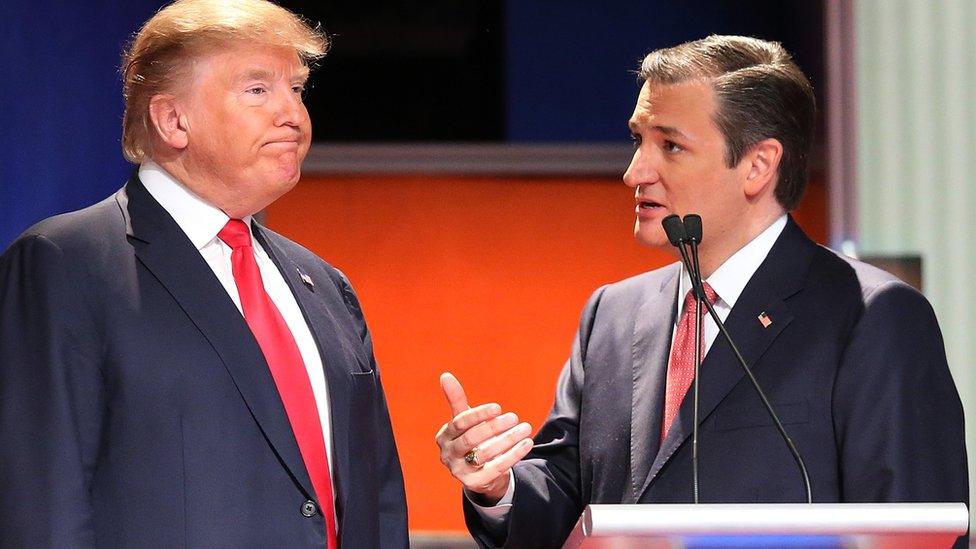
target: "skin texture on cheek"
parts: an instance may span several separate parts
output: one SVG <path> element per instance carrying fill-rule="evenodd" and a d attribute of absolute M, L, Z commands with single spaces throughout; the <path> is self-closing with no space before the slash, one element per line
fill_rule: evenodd
<path fill-rule="evenodd" d="M 671 250 L 671 246 L 659 222 L 668 214 L 686 215 L 693 212 L 702 216 L 709 245 L 722 240 L 723 227 L 738 214 L 735 171 L 728 168 L 724 162 L 725 141 L 712 119 L 715 106 L 710 83 L 690 81 L 676 84 L 655 84 L 647 81 L 641 91 L 630 124 L 639 146 L 625 180 L 628 185 L 635 188 L 638 198 L 663 205 L 659 210 L 651 210 L 635 223 L 635 237 L 644 245 Z"/>
<path fill-rule="evenodd" d="M 639 210 L 634 235 L 641 244 L 674 251 L 659 223 L 668 214 L 686 215 L 695 212 L 702 217 L 704 236 L 699 249 L 703 271 L 707 276 L 785 212 L 774 197 L 775 177 L 781 145 L 766 139 L 748 151 L 736 167 L 726 165 L 726 139 L 714 122 L 715 100 L 711 84 L 704 81 L 688 81 L 671 84 L 645 82 L 629 124 L 637 146 L 632 162 L 624 176 L 625 184 L 636 191 L 637 202 L 660 206 Z"/>
<path fill-rule="evenodd" d="M 311 130 L 307 112 L 293 89 L 295 80 L 303 82 L 306 72 L 294 52 L 271 47 L 256 47 L 219 53 L 196 62 L 194 79 L 189 87 L 184 105 L 188 124 L 188 146 L 183 150 L 181 163 L 186 175 L 185 182 L 195 192 L 233 217 L 240 217 L 258 212 L 293 187 L 300 177 L 300 165 L 309 147 Z M 292 140 L 291 144 L 273 143 Z M 251 77 L 252 73 L 268 76 Z"/>

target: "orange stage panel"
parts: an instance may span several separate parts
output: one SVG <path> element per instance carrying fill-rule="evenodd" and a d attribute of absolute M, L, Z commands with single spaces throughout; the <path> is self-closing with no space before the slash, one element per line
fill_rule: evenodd
<path fill-rule="evenodd" d="M 388 176 L 308 178 L 268 210 L 268 226 L 303 244 L 349 275 L 359 295 L 372 333 L 391 412 L 406 482 L 411 530 L 463 531 L 459 486 L 441 465 L 433 436 L 450 414 L 438 387 L 438 375 L 452 370 L 466 387 L 472 404 L 495 399 L 537 428 L 548 413 L 558 372 L 568 356 L 580 310 L 591 292 L 604 284 L 672 262 L 670 255 L 638 246 L 632 236 L 634 192 L 612 178 L 500 178 L 394 175 Z M 826 239 L 824 186 L 813 184 L 797 219 L 816 240 Z"/>

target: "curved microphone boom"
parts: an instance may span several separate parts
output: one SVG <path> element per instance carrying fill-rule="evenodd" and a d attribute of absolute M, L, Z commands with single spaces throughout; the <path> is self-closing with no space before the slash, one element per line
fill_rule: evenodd
<path fill-rule="evenodd" d="M 699 266 L 698 245 L 701 241 L 703 232 L 700 215 L 690 214 L 685 217 L 682 229 L 673 228 L 680 219 L 675 215 L 668 216 L 662 222 L 669 237 L 669 241 L 679 249 L 685 267 L 689 272 L 699 303 L 703 303 L 724 338 L 728 343 L 740 365 L 753 386 L 795 461 L 803 479 L 807 503 L 812 503 L 812 495 L 808 472 L 802 458 L 764 392 L 728 331 L 724 323 L 708 299 L 704 299 L 704 293 Z M 696 449 L 693 445 L 693 473 L 695 477 L 695 500 L 697 504 L 697 460 Z M 697 385 L 698 377 L 696 368 L 695 382 L 696 386 L 695 419 L 695 430 L 697 430 Z M 672 231 L 677 239 L 671 239 Z M 668 224 L 672 226 L 669 232 Z"/>

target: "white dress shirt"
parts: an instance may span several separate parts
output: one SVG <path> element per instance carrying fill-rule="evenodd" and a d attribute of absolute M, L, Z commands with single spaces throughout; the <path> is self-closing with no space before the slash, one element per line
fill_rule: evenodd
<path fill-rule="evenodd" d="M 786 226 L 787 215 L 783 214 L 761 233 L 731 256 L 705 280 L 715 291 L 718 297 L 714 307 L 718 315 L 724 322 L 747 284 L 767 256 L 772 247 Z M 514 473 L 510 471 L 510 480 L 507 492 L 495 506 L 483 507 L 468 499 L 490 526 L 501 526 L 510 510 L 515 488 L 515 480 Z M 672 347 L 677 329 L 677 325 L 683 312 L 685 297 L 691 287 L 690 276 L 682 264 L 677 297 L 677 309 L 672 332 Z M 719 332 L 718 326 L 707 312 L 702 323 L 703 329 L 702 336 L 706 355 Z"/>
<path fill-rule="evenodd" d="M 152 161 L 147 161 L 139 167 L 139 178 L 152 197 L 170 214 L 205 260 L 238 309 L 243 314 L 238 290 L 233 275 L 231 260 L 232 249 L 216 236 L 230 219 L 224 212 L 205 201 Z M 316 343 L 294 296 L 281 273 L 252 233 L 252 245 L 265 290 L 283 317 L 296 342 L 307 371 L 321 423 L 330 468 L 334 470 L 333 463 L 328 391 L 321 357 Z M 250 233 L 252 216 L 248 216 L 243 219 Z"/>
<path fill-rule="evenodd" d="M 714 306 L 717 314 L 724 322 L 747 284 L 768 254 L 776 240 L 786 226 L 787 217 L 784 213 L 765 230 L 731 256 L 705 280 L 715 291 L 718 298 Z M 677 330 L 677 325 L 683 312 L 685 297 L 691 287 L 690 277 L 682 264 L 677 299 L 677 313 L 672 332 L 672 346 Z M 706 310 L 704 314 L 702 335 L 706 355 L 719 332 L 718 327 Z"/>

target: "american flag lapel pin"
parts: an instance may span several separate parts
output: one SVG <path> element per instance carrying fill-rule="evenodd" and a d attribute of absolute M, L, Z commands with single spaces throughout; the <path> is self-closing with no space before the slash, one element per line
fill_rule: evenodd
<path fill-rule="evenodd" d="M 764 328 L 768 328 L 772 323 L 772 319 L 767 315 L 765 311 L 758 315 L 758 319 L 761 324 Z"/>
<path fill-rule="evenodd" d="M 301 271 L 301 269 L 296 268 L 296 269 L 300 275 L 302 282 L 312 290 L 314 291 L 314 283 L 309 275 Z"/>

